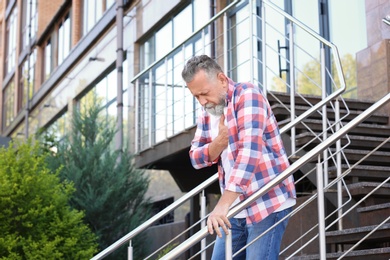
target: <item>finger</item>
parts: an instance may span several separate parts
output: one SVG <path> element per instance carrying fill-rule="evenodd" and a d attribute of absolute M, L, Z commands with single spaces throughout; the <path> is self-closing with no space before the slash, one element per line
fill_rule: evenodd
<path fill-rule="evenodd" d="M 212 221 L 209 219 L 208 218 L 207 225 L 207 226 L 209 234 L 213 235 L 214 231 L 213 224 L 212 226 Z"/>
<path fill-rule="evenodd" d="M 224 125 L 225 116 L 222 114 L 220 118 L 220 119 L 219 123 Z"/>

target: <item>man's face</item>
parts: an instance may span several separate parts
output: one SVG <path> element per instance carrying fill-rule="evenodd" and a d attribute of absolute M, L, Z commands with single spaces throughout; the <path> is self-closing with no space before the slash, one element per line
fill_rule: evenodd
<path fill-rule="evenodd" d="M 223 115 L 223 110 L 225 106 L 228 83 L 226 76 L 221 72 L 212 79 L 210 79 L 204 71 L 200 70 L 195 76 L 193 80 L 187 83 L 187 85 L 192 94 L 206 110 L 213 115 L 218 116 Z"/>

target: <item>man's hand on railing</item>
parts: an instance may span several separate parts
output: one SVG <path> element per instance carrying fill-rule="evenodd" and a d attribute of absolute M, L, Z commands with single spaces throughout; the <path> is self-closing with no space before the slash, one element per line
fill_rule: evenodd
<path fill-rule="evenodd" d="M 221 231 L 219 227 L 223 227 L 222 228 L 226 235 L 227 233 L 228 235 L 228 228 L 232 228 L 230 222 L 227 217 L 228 212 L 230 207 L 233 203 L 239 196 L 241 194 L 226 190 L 225 191 L 218 202 L 213 211 L 211 212 L 209 217 L 207 221 L 208 232 L 212 235 L 215 231 L 218 236 L 222 237 Z"/>

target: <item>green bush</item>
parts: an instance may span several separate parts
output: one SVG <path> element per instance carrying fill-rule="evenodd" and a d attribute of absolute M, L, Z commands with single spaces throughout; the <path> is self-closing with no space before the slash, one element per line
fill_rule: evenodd
<path fill-rule="evenodd" d="M 11 143 L 8 149 L 0 148 L 0 252 L 0 259 L 90 259 L 97 250 L 96 237 L 83 221 L 84 214 L 78 210 L 70 208 L 68 202 L 74 191 L 73 183 L 67 182 L 61 182 L 57 173 L 50 172 L 45 164 L 46 154 L 42 152 L 38 143 L 29 140 L 25 143 Z"/>

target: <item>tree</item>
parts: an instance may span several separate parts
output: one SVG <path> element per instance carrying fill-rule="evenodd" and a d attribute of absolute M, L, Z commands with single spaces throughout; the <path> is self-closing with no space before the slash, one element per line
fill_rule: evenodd
<path fill-rule="evenodd" d="M 90 259 L 97 250 L 96 237 L 83 221 L 84 214 L 80 211 L 69 207 L 68 201 L 75 189 L 70 182 L 61 182 L 57 172 L 52 172 L 45 166 L 46 153 L 42 153 L 38 143 L 30 140 L 25 143 L 11 143 L 8 149 L 0 148 L 0 250 L 0 259 Z"/>
<path fill-rule="evenodd" d="M 317 95 L 317 96 L 321 95 L 321 89 L 317 86 L 321 86 L 321 77 L 320 62 L 317 60 L 313 60 L 308 62 L 302 67 L 301 72 L 297 72 L 297 92 L 302 94 Z M 341 61 L 347 89 L 343 96 L 343 97 L 348 98 L 356 98 L 356 94 L 355 90 L 357 85 L 356 72 L 356 62 L 351 54 L 347 54 L 342 57 Z M 284 73 L 282 79 L 275 77 L 272 79 L 273 81 L 271 88 L 272 90 L 277 91 L 286 92 L 285 75 Z M 334 84 L 338 87 L 340 87 L 340 78 L 334 75 L 335 80 Z M 332 71 L 335 72 L 336 70 L 334 62 L 332 62 Z"/>
<path fill-rule="evenodd" d="M 149 184 L 149 180 L 142 170 L 134 168 L 132 155 L 127 151 L 112 151 L 112 145 L 115 134 L 115 127 L 96 96 L 90 94 L 79 111 L 75 111 L 73 115 L 71 132 L 57 148 L 57 153 L 51 157 L 50 165 L 55 169 L 61 168 L 60 175 L 62 179 L 74 182 L 76 190 L 71 200 L 71 204 L 74 208 L 85 211 L 85 219 L 99 238 L 100 249 L 104 249 L 142 223 L 149 217 L 150 207 L 150 201 L 145 195 Z M 133 241 L 135 258 L 139 258 L 146 244 L 141 237 Z M 112 256 L 115 260 L 125 253 L 124 248 Z"/>

